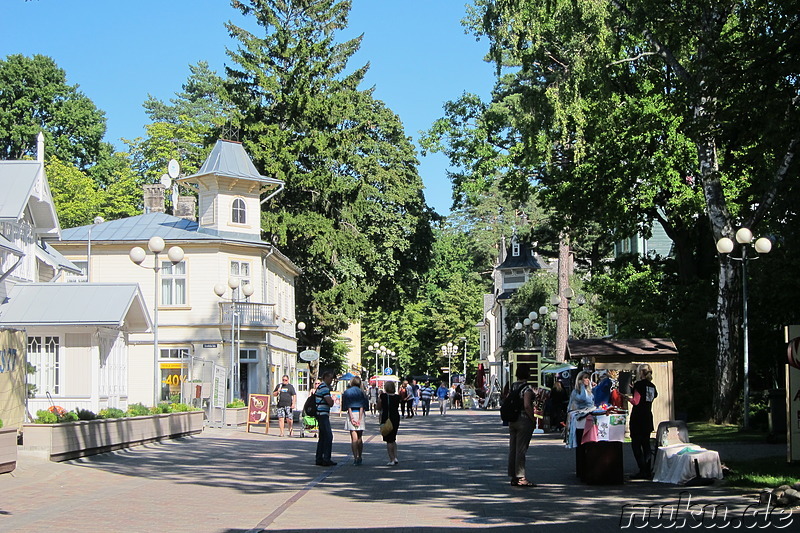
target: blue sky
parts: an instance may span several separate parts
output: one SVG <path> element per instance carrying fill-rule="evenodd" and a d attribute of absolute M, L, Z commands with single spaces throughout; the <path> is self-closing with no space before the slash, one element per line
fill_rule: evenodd
<path fill-rule="evenodd" d="M 224 72 L 226 47 L 235 47 L 222 24 L 228 20 L 252 29 L 252 19 L 244 19 L 224 0 L 3 0 L 0 21 L 0 57 L 16 53 L 49 55 L 67 74 L 69 84 L 75 84 L 106 113 L 108 124 L 107 140 L 122 148 L 121 138 L 133 138 L 143 135 L 147 118 L 141 106 L 148 94 L 168 101 L 188 77 L 189 65 L 205 59 L 219 74 Z M 464 17 L 466 0 L 353 0 L 349 29 L 341 35 L 342 40 L 364 33 L 362 47 L 349 66 L 371 65 L 365 86 L 376 86 L 375 94 L 403 119 L 407 134 L 418 140 L 420 130 L 426 129 L 443 113 L 441 104 L 467 91 L 487 97 L 493 83 L 493 68 L 482 60 L 488 44 L 464 33 L 460 20 Z M 441 215 L 450 212 L 451 190 L 445 171 L 448 163 L 440 154 L 421 158 L 420 172 L 426 187 L 426 199 Z"/>

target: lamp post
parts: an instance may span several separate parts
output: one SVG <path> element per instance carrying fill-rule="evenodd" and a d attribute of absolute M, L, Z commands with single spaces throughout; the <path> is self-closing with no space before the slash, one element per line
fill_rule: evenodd
<path fill-rule="evenodd" d="M 539 308 L 538 313 L 532 310 L 522 322 L 516 322 L 514 326 L 515 330 L 520 331 L 524 329 L 526 347 L 533 347 L 533 342 L 528 339 L 541 330 L 540 338 L 542 350 L 542 357 L 546 357 L 546 343 L 544 337 L 545 326 L 548 320 L 557 321 L 557 311 L 550 312 L 547 306 L 544 305 Z M 536 321 L 541 319 L 541 322 Z"/>
<path fill-rule="evenodd" d="M 151 268 L 154 272 L 154 319 L 153 323 L 154 365 L 154 407 L 160 402 L 160 384 L 161 380 L 160 371 L 158 363 L 160 354 L 159 349 L 159 321 L 158 317 L 159 299 L 159 273 L 161 269 L 161 264 L 159 260 L 159 254 L 163 252 L 166 246 L 164 239 L 158 236 L 150 237 L 147 247 L 154 257 L 154 263 L 153 267 L 147 267 L 142 265 L 147 255 L 144 249 L 138 246 L 131 249 L 129 253 L 130 260 L 135 264 L 143 268 Z M 178 246 L 172 246 L 167 253 L 168 258 L 174 265 L 180 263 L 184 257 L 184 251 Z"/>
<path fill-rule="evenodd" d="M 464 355 L 463 376 L 463 382 L 466 383 L 467 363 L 467 338 L 462 336 L 460 340 L 464 342 Z"/>
<path fill-rule="evenodd" d="M 231 385 L 229 399 L 230 403 L 240 396 L 239 386 L 240 386 L 237 360 L 238 346 L 240 343 L 240 324 L 238 290 L 248 299 L 254 292 L 254 287 L 249 284 L 240 287 L 240 279 L 232 276 L 228 278 L 227 286 L 221 283 L 214 286 L 214 293 L 221 298 L 225 295 L 227 288 L 231 288 L 231 296 L 230 300 L 232 304 L 231 321 L 231 339 L 230 372 L 229 378 Z"/>
<path fill-rule="evenodd" d="M 741 261 L 742 269 L 742 290 L 743 312 L 742 322 L 743 336 L 743 393 L 744 397 L 743 408 L 743 424 L 744 428 L 749 428 L 749 334 L 748 311 L 747 264 L 750 259 L 748 255 L 748 249 L 753 240 L 752 230 L 742 226 L 735 234 L 736 241 L 740 246 L 741 254 L 739 258 L 729 255 L 730 259 Z M 722 255 L 731 254 L 734 249 L 734 241 L 728 237 L 721 237 L 716 244 L 717 251 Z M 762 237 L 756 240 L 753 246 L 758 254 L 765 254 L 771 251 L 772 243 L 768 238 Z M 757 259 L 757 255 L 751 259 Z"/>
<path fill-rule="evenodd" d="M 458 353 L 458 346 L 454 345 L 451 341 L 446 344 L 441 346 L 441 350 L 443 355 L 448 357 L 448 378 L 449 386 L 452 387 L 452 374 L 451 361 L 452 357 Z"/>

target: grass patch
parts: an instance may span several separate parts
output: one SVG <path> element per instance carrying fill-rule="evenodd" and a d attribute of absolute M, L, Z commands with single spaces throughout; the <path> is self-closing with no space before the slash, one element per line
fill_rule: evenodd
<path fill-rule="evenodd" d="M 748 488 L 756 488 L 775 487 L 786 484 L 791 485 L 800 481 L 800 464 L 789 464 L 784 457 L 770 457 L 741 461 L 726 461 L 726 464 L 731 470 L 725 478 L 726 485 L 733 487 Z"/>
<path fill-rule="evenodd" d="M 761 431 L 751 429 L 745 430 L 736 425 L 719 425 L 703 422 L 690 422 L 687 424 L 691 442 L 700 443 L 729 442 L 766 442 L 767 438 L 767 434 Z"/>

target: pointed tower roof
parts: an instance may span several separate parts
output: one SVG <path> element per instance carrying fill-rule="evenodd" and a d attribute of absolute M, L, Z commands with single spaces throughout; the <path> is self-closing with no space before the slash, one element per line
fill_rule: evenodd
<path fill-rule="evenodd" d="M 187 182 L 192 181 L 199 177 L 211 175 L 256 181 L 264 184 L 281 185 L 282 181 L 261 175 L 257 170 L 249 156 L 240 142 L 225 140 L 218 140 L 208 157 L 197 173 L 178 180 Z"/>

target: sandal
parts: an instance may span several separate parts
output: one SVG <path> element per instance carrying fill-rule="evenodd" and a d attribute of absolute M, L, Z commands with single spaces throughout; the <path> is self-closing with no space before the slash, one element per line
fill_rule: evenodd
<path fill-rule="evenodd" d="M 512 481 L 511 483 L 513 486 L 528 487 L 535 487 L 537 486 L 533 483 L 532 483 L 525 478 L 519 478 L 516 482 Z"/>

